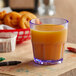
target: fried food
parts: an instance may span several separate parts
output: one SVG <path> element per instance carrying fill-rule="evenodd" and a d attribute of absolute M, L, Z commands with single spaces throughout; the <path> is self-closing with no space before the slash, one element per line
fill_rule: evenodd
<path fill-rule="evenodd" d="M 32 19 L 37 18 L 35 15 L 30 12 L 26 11 L 23 11 L 19 13 L 15 12 L 6 13 L 6 11 L 2 11 L 1 13 L 0 11 L 0 24 L 4 24 L 14 28 L 19 29 L 21 28 L 22 29 L 30 28 L 29 21 Z M 38 21 L 37 20 L 37 22 L 38 22 Z"/>
<path fill-rule="evenodd" d="M 0 12 L 0 20 L 3 20 L 6 14 L 6 13 L 5 9 L 4 11 Z"/>
<path fill-rule="evenodd" d="M 35 22 L 35 24 L 41 24 L 41 23 L 39 19 L 36 19 Z"/>
<path fill-rule="evenodd" d="M 3 20 L 6 14 L 6 13 L 5 9 L 4 11 L 0 12 L 0 24 L 3 24 Z"/>
<path fill-rule="evenodd" d="M 23 11 L 19 13 L 22 15 L 30 15 L 31 18 L 37 18 L 35 15 L 30 12 L 27 11 Z"/>
<path fill-rule="evenodd" d="M 29 13 L 27 14 L 22 15 L 21 20 L 20 18 L 19 26 L 23 29 L 30 28 L 29 21 L 32 19 L 36 18 L 36 16 L 32 14 Z"/>
<path fill-rule="evenodd" d="M 0 20 L 0 24 L 3 24 L 3 22 L 4 21 Z"/>
<path fill-rule="evenodd" d="M 19 13 L 15 12 L 11 12 L 7 14 L 4 18 L 4 24 L 5 24 L 14 28 L 19 28 L 18 24 L 19 26 L 19 23 L 21 16 Z"/>
<path fill-rule="evenodd" d="M 22 15 L 30 13 L 31 12 L 25 11 L 21 11 L 20 14 Z"/>

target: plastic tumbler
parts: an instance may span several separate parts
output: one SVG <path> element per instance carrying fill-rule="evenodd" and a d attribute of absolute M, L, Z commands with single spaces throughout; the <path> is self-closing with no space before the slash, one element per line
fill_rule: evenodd
<path fill-rule="evenodd" d="M 64 52 L 65 48 L 65 44 L 67 40 L 67 36 L 68 24 L 68 20 L 61 18 L 38 18 L 40 19 L 36 18 L 38 19 L 32 19 L 30 22 L 31 34 L 31 38 L 33 50 L 34 60 L 35 63 L 48 65 L 51 64 L 55 64 L 62 63 L 63 59 Z"/>

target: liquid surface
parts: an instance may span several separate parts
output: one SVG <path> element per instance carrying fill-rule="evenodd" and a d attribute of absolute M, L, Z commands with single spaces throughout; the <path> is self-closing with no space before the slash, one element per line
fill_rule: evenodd
<path fill-rule="evenodd" d="M 59 31 L 64 29 L 64 26 L 60 25 L 51 25 L 47 24 L 49 25 L 36 25 L 35 28 L 36 30 L 41 31 L 50 31 L 48 32 L 53 31 Z"/>

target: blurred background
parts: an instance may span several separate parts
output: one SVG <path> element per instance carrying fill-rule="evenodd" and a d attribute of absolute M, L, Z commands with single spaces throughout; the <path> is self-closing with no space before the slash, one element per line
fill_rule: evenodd
<path fill-rule="evenodd" d="M 76 43 L 76 7 L 75 9 L 76 4 L 76 0 L 0 0 L 0 8 L 7 7 L 12 7 L 10 8 L 14 11 L 19 11 L 17 12 L 22 11 L 29 11 L 37 15 L 37 17 L 59 17 L 64 18 L 68 20 L 69 20 L 69 27 L 68 31 L 69 29 L 68 34 L 68 42 L 75 43 Z"/>

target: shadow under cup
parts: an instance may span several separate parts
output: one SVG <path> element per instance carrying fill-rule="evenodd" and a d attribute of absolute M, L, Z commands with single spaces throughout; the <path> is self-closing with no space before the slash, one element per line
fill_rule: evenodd
<path fill-rule="evenodd" d="M 40 19 L 36 18 L 38 19 L 32 19 L 30 22 L 31 34 L 31 38 L 33 50 L 34 58 L 35 63 L 48 65 L 49 64 L 57 64 L 62 62 L 63 61 L 63 57 L 65 44 L 67 40 L 67 34 L 68 24 L 68 20 L 61 18 L 38 18 Z"/>

